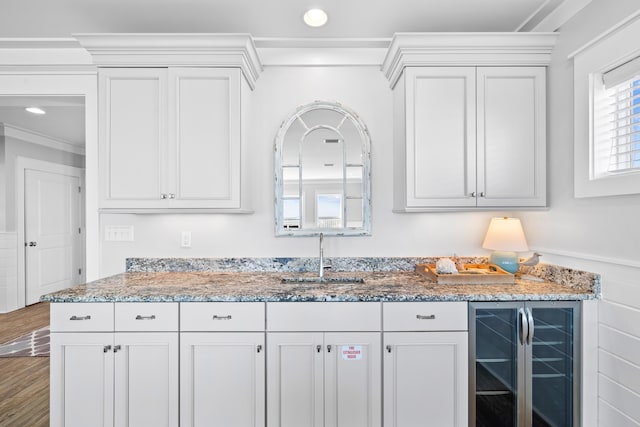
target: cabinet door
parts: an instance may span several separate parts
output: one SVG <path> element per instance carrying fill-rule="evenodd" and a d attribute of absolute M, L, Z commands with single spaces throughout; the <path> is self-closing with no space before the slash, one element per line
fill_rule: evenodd
<path fill-rule="evenodd" d="M 201 427 L 205 426 L 218 427 L 257 427 L 265 425 L 265 362 L 264 333 L 181 333 L 180 415 L 182 427 Z"/>
<path fill-rule="evenodd" d="M 113 344 L 113 333 L 51 333 L 50 394 L 50 422 L 52 427 L 60 427 L 113 426 L 113 354 L 110 350 Z"/>
<path fill-rule="evenodd" d="M 100 185 L 101 192 L 100 208 L 151 208 L 166 207 L 167 200 L 161 199 L 162 194 L 166 193 L 164 177 L 166 142 L 166 79 L 167 73 L 166 69 L 145 68 L 141 69 L 112 69 L 106 68 L 99 71 L 100 121 L 99 127 Z"/>
<path fill-rule="evenodd" d="M 545 113 L 546 109 L 545 92 L 545 67 L 479 67 L 477 71 L 478 125 L 478 194 L 482 196 L 478 198 L 478 206 L 544 206 L 546 202 L 546 136 Z"/>
<path fill-rule="evenodd" d="M 115 392 L 114 418 L 116 426 L 143 426 L 166 427 L 178 426 L 178 332 L 174 333 L 116 333 L 114 338 Z"/>
<path fill-rule="evenodd" d="M 432 425 L 437 426 L 466 427 L 468 423 L 468 332 L 397 332 L 384 334 L 384 425 L 390 427 L 404 427 Z"/>
<path fill-rule="evenodd" d="M 579 302 L 553 302 L 528 302 L 526 310 L 529 315 L 529 337 L 526 348 L 527 352 L 526 372 L 530 381 L 527 385 L 527 426 L 541 427 L 548 426 L 580 426 L 579 413 L 580 374 L 578 359 L 579 351 L 576 339 L 579 335 Z"/>
<path fill-rule="evenodd" d="M 454 206 L 476 206 L 476 200 L 472 193 L 476 191 L 476 79 L 474 67 L 433 67 L 429 68 L 409 67 L 405 69 L 406 171 L 406 208 Z"/>
<path fill-rule="evenodd" d="M 475 363 L 471 364 L 469 373 L 472 393 L 470 416 L 473 425 L 479 427 L 489 426 L 500 427 L 524 426 L 526 401 L 525 388 L 526 379 L 524 366 L 525 352 L 525 343 L 527 338 L 526 317 L 523 304 L 519 302 L 501 303 L 470 303 L 469 308 L 471 354 L 475 355 Z"/>
<path fill-rule="evenodd" d="M 324 357 L 322 333 L 282 333 L 267 333 L 267 425 L 271 427 L 322 427 L 324 423 L 323 396 L 324 385 L 323 376 L 323 367 Z"/>
<path fill-rule="evenodd" d="M 356 427 L 381 427 L 381 390 L 382 386 L 381 369 L 381 338 L 380 333 L 348 333 L 326 333 L 324 338 L 325 370 L 325 397 L 324 401 L 325 411 L 325 427 L 351 426 Z"/>
<path fill-rule="evenodd" d="M 207 208 L 240 208 L 240 78 L 240 69 L 212 68 L 169 68 L 169 156 L 170 160 L 169 167 L 170 193 L 176 195 L 170 207 Z"/>

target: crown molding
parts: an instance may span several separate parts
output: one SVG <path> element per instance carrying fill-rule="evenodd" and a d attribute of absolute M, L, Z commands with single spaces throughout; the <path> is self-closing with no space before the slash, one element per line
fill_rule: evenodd
<path fill-rule="evenodd" d="M 551 58 L 551 52 L 554 46 L 558 35 L 554 33 L 487 33 L 396 33 L 393 37 L 389 48 L 382 65 L 382 71 L 390 82 L 391 88 L 395 86 L 405 67 L 416 66 L 520 66 L 549 65 Z"/>
<path fill-rule="evenodd" d="M 73 67 L 78 70 L 88 70 L 94 67 L 90 56 L 86 50 L 81 47 L 75 39 L 69 38 L 0 38 L 0 66 L 4 68 L 9 67 L 30 67 L 34 66 L 57 67 L 63 69 L 66 67 Z"/>
<path fill-rule="evenodd" d="M 0 123 L 0 136 L 16 139 L 26 142 L 35 144 L 49 148 L 83 156 L 85 155 L 85 148 L 71 143 L 71 142 L 61 139 L 48 136 L 43 134 L 4 123 Z"/>
<path fill-rule="evenodd" d="M 94 64 L 100 67 L 202 66 L 237 67 L 241 69 L 245 78 L 252 89 L 262 69 L 253 39 L 250 34 L 200 33 L 116 33 L 108 34 L 96 33 L 94 34 L 72 34 L 80 45 L 90 53 Z"/>

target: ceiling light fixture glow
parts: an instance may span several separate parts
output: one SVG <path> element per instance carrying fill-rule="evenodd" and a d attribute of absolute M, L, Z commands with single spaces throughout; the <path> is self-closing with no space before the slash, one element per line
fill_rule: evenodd
<path fill-rule="evenodd" d="M 328 18 L 327 13 L 320 9 L 310 9 L 305 13 L 303 18 L 305 23 L 309 26 L 314 27 L 320 27 L 326 24 Z"/>
<path fill-rule="evenodd" d="M 35 114 L 42 115 L 46 114 L 46 112 L 40 108 L 36 107 L 27 107 L 24 109 L 28 112 Z"/>

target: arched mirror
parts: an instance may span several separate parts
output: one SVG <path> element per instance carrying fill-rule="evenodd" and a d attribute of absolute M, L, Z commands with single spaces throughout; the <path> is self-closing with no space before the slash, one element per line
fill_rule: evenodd
<path fill-rule="evenodd" d="M 370 235 L 370 138 L 366 126 L 354 112 L 337 103 L 316 101 L 300 107 L 283 122 L 275 139 L 275 224 L 277 236 L 310 236 L 321 232 L 327 235 Z"/>

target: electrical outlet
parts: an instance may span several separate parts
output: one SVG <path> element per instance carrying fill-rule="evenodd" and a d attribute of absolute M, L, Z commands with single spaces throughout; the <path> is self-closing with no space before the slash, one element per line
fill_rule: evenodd
<path fill-rule="evenodd" d="M 190 248 L 191 246 L 191 232 L 189 231 L 183 231 L 181 235 L 181 247 L 184 248 Z"/>

